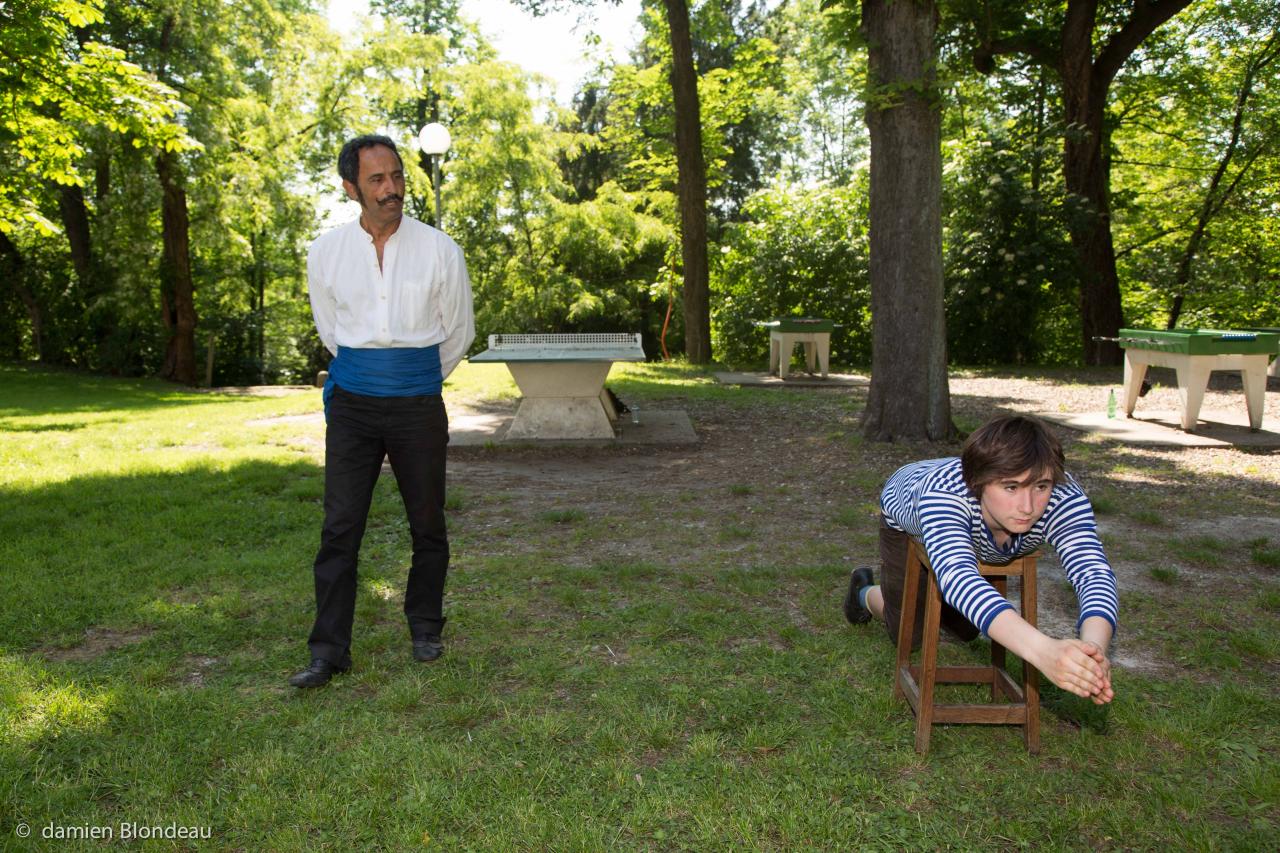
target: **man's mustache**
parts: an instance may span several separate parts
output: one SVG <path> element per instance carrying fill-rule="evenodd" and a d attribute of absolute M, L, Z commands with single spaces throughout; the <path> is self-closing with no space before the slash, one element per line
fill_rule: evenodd
<path fill-rule="evenodd" d="M 403 203 L 403 196 L 395 194 L 391 194 L 375 201 L 380 205 L 384 205 L 392 201 Z"/>

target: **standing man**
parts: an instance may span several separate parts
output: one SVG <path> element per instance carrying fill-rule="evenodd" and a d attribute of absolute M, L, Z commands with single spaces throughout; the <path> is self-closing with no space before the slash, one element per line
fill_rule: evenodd
<path fill-rule="evenodd" d="M 1038 419 L 1007 414 L 989 420 L 969 437 L 960 456 L 906 464 L 890 477 L 881 494 L 880 556 L 882 585 L 875 586 L 871 568 L 854 569 L 844 601 L 844 615 L 853 624 L 882 619 L 892 641 L 897 639 L 909 536 L 922 542 L 943 598 L 942 625 L 965 641 L 974 639 L 980 631 L 1041 671 L 1058 687 L 1103 705 L 1113 698 L 1108 647 L 1117 623 L 1118 599 L 1114 574 L 1102 549 L 1089 499 L 1064 469 L 1064 455 L 1059 441 Z M 1026 622 L 978 571 L 978 561 L 1003 565 L 1047 543 L 1054 548 L 1079 600 L 1078 638 L 1055 639 Z M 922 643 L 924 595 L 917 602 L 913 649 Z"/>
<path fill-rule="evenodd" d="M 374 489 L 385 457 L 389 459 L 406 509 L 412 538 L 412 560 L 403 604 L 417 661 L 436 661 L 443 652 L 443 596 L 449 553 L 444 514 L 448 421 L 441 394 L 442 384 L 469 348 L 475 336 L 471 287 L 461 250 L 446 234 L 403 214 L 405 178 L 395 143 L 385 136 L 365 135 L 346 142 L 337 161 L 346 194 L 361 205 L 360 218 L 323 234 L 312 244 L 308 257 L 309 292 L 316 326 L 324 346 L 334 355 L 323 392 L 326 421 L 324 522 L 314 570 L 317 615 L 309 640 L 311 665 L 289 678 L 299 688 L 320 687 L 349 668 L 359 552 Z"/>

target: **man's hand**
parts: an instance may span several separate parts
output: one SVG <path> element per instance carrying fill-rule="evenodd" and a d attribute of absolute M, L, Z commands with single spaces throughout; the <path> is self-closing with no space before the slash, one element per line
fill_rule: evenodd
<path fill-rule="evenodd" d="M 1111 701 L 1114 695 L 1111 685 L 1111 665 L 1107 656 L 1108 646 L 1113 634 L 1113 629 L 1109 621 L 1099 616 L 1089 616 L 1082 624 L 1080 630 L 1080 639 L 1090 648 L 1090 655 L 1101 665 L 1105 681 L 1105 687 L 1100 693 L 1090 695 L 1095 704 L 1103 704 Z"/>

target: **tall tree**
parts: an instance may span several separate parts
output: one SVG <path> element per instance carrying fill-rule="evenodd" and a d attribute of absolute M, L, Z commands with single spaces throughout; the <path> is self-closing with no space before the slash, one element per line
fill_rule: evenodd
<path fill-rule="evenodd" d="M 73 35 L 76 31 L 102 22 L 102 0 L 29 0 L 0 7 L 0 206 L 0 229 L 11 234 L 15 228 L 34 226 L 48 234 L 58 229 L 34 201 L 46 193 L 48 186 L 84 186 L 79 163 L 85 152 L 85 133 L 95 126 L 130 135 L 141 142 L 180 150 L 194 144 L 172 117 L 182 106 L 174 91 L 126 60 L 124 51 Z"/>
<path fill-rule="evenodd" d="M 677 170 L 677 195 L 679 204 L 685 338 L 685 353 L 692 363 L 708 363 L 711 359 L 709 273 L 707 245 L 707 187 L 706 168 L 702 147 L 702 123 L 698 87 L 698 74 L 694 59 L 688 0 L 661 0 L 668 26 L 672 60 L 670 83 L 673 97 Z M 518 0 L 520 5 L 535 16 L 562 5 L 554 0 Z M 583 6 L 592 6 L 592 0 L 565 0 Z"/>
<path fill-rule="evenodd" d="M 29 0 L 0 7 L 0 232 L 5 232 L 8 263 L 23 271 L 23 280 L 12 282 L 28 314 L 37 354 L 72 361 L 67 352 L 46 352 L 46 325 L 63 341 L 79 341 L 83 336 L 73 327 L 84 323 L 71 313 L 50 311 L 42 299 L 78 306 L 88 316 L 90 348 L 98 347 L 104 334 L 100 311 L 103 284 L 94 274 L 89 212 L 83 192 L 87 154 L 90 145 L 125 137 L 142 146 L 183 150 L 196 145 L 174 118 L 182 106 L 174 91 L 126 59 L 125 52 L 89 37 L 104 18 L 101 0 Z M 27 281 L 33 269 L 21 261 L 22 243 L 57 233 L 59 219 L 69 247 L 75 283 L 42 290 Z"/>
<path fill-rule="evenodd" d="M 163 257 L 160 274 L 162 319 L 170 334 L 162 375 L 166 378 L 189 384 L 196 383 L 195 329 L 197 321 L 194 298 L 194 287 L 190 259 L 189 220 L 186 189 L 182 186 L 181 167 L 174 152 L 165 151 L 156 156 L 155 167 L 162 191 L 162 225 Z M 173 68 L 173 55 L 179 48 L 175 45 L 178 23 L 176 10 L 168 10 L 161 19 L 157 58 L 156 76 L 166 82 L 175 76 Z"/>
<path fill-rule="evenodd" d="M 1080 214 L 1071 218 L 1070 234 L 1079 262 L 1083 344 L 1086 364 L 1119 364 L 1121 352 L 1116 343 L 1095 338 L 1115 337 L 1124 320 L 1111 226 L 1109 140 L 1111 130 L 1107 121 L 1108 92 L 1117 74 L 1146 38 L 1194 0 L 1068 0 L 1064 8 L 1057 2 L 1026 3 L 1021 0 L 962 0 L 955 4 L 976 32 L 975 65 L 983 72 L 995 71 L 997 55 L 1021 54 L 1057 73 L 1061 85 L 1066 132 L 1063 143 L 1063 170 L 1067 191 L 1080 202 Z"/>
<path fill-rule="evenodd" d="M 688 4 L 685 0 L 663 0 L 670 32 L 672 63 L 670 75 L 673 97 L 675 124 L 675 145 L 678 175 L 677 186 L 681 228 L 685 354 L 692 363 L 708 363 L 711 359 L 709 275 L 707 247 L 706 171 L 703 153 L 697 70 L 694 66 Z"/>
<path fill-rule="evenodd" d="M 941 246 L 941 111 L 936 83 L 938 8 L 934 0 L 862 0 L 860 29 L 868 47 L 868 77 L 866 118 L 870 136 L 870 273 L 873 334 L 871 386 L 862 424 L 865 436 L 882 441 L 909 439 L 945 440 L 953 436 L 947 370 Z"/>

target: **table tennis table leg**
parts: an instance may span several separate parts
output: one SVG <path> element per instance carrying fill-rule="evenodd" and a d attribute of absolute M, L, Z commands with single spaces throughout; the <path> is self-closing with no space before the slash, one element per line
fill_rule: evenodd
<path fill-rule="evenodd" d="M 779 345 L 778 375 L 780 379 L 786 379 L 789 374 L 791 359 L 796 341 L 793 336 L 787 333 L 778 333 Z"/>
<path fill-rule="evenodd" d="M 1211 365 L 1201 362 L 1195 357 L 1188 357 L 1184 366 L 1175 367 L 1181 401 L 1181 426 L 1184 431 L 1191 431 L 1195 429 L 1211 369 Z"/>
<path fill-rule="evenodd" d="M 1140 392 L 1141 385 L 1146 375 L 1148 364 L 1132 350 L 1125 351 L 1124 369 L 1123 411 L 1126 416 L 1131 417 L 1135 408 Z"/>
<path fill-rule="evenodd" d="M 1245 392 L 1250 428 L 1255 431 L 1261 429 L 1264 409 L 1264 399 L 1267 382 L 1267 364 L 1270 356 L 1263 354 L 1241 356 L 1242 365 L 1240 371 Z"/>

